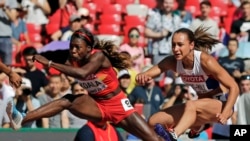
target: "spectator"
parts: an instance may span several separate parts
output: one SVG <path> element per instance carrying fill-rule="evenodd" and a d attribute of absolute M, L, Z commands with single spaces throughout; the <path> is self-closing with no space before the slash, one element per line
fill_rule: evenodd
<path fill-rule="evenodd" d="M 230 37 L 233 38 L 237 38 L 241 41 L 249 42 L 250 40 L 250 35 L 249 37 L 250 31 L 250 2 L 248 1 L 244 1 L 241 6 L 243 10 L 243 17 L 237 20 L 233 21 L 231 28 L 231 32 Z"/>
<path fill-rule="evenodd" d="M 84 26 L 92 21 L 92 18 L 90 16 L 89 10 L 85 8 L 81 8 L 79 9 L 78 10 L 78 14 L 81 18 L 81 22 L 80 20 L 81 24 L 81 27 L 86 27 Z"/>
<path fill-rule="evenodd" d="M 249 115 L 250 107 L 250 75 L 243 75 L 241 78 L 240 86 L 241 90 L 241 94 L 238 102 L 238 109 L 237 120 L 237 124 L 244 125 L 249 125 L 250 123 L 250 113 Z"/>
<path fill-rule="evenodd" d="M 242 75 L 241 78 L 241 80 L 239 84 L 240 88 L 240 92 L 241 94 L 245 93 L 249 93 L 250 91 L 250 79 L 249 75 Z"/>
<path fill-rule="evenodd" d="M 67 94 L 72 93 L 71 83 L 75 80 L 74 79 L 62 73 L 60 74 L 61 76 L 63 85 L 62 83 L 62 90 L 61 88 L 62 96 L 63 96 Z"/>
<path fill-rule="evenodd" d="M 12 29 L 12 41 L 18 48 L 17 52 L 19 52 L 22 45 L 26 44 L 30 44 L 30 40 L 27 32 L 26 22 L 23 19 L 23 15 L 25 15 L 27 9 L 23 8 L 19 5 L 19 7 L 15 9 L 17 10 L 15 11 L 17 11 L 15 20 L 13 21 L 11 25 Z"/>
<path fill-rule="evenodd" d="M 189 86 L 184 84 L 180 77 L 177 77 L 175 80 L 175 81 L 172 88 L 167 95 L 167 97 L 164 101 L 164 103 L 162 107 L 162 109 L 164 109 L 172 106 L 177 104 L 184 103 L 188 100 L 193 100 L 195 99 L 195 95 L 194 95 L 189 87 Z"/>
<path fill-rule="evenodd" d="M 15 93 L 12 87 L 5 82 L 7 78 L 6 74 L 2 73 L 0 73 L 0 106 L 1 104 L 0 109 L 0 128 L 9 128 L 10 126 L 10 122 L 5 109 L 6 109 L 7 99 L 10 97 L 14 97 Z"/>
<path fill-rule="evenodd" d="M 59 2 L 60 8 L 65 7 L 66 4 L 69 3 L 73 3 L 76 7 L 76 9 L 80 9 L 82 6 L 84 2 L 84 0 L 59 0 Z"/>
<path fill-rule="evenodd" d="M 122 69 L 124 70 L 120 70 L 118 73 L 118 78 L 121 89 L 128 95 L 130 94 L 127 92 L 127 88 L 128 88 L 131 82 L 131 77 L 128 70 Z"/>
<path fill-rule="evenodd" d="M 130 75 L 130 79 L 131 81 L 127 89 L 126 90 L 127 93 L 125 94 L 130 94 L 136 85 L 135 78 L 138 73 L 138 72 L 131 67 L 127 68 L 127 69 Z M 123 52 L 119 52 L 124 54 L 128 56 L 126 57 L 128 57 L 130 62 L 127 62 L 131 64 L 132 63 L 131 55 L 127 52 L 125 51 L 121 51 Z M 131 66 L 133 65 L 129 65 Z"/>
<path fill-rule="evenodd" d="M 30 47 L 26 47 L 23 51 L 22 54 L 24 58 L 25 62 L 25 66 L 26 74 L 25 72 L 24 77 L 28 78 L 31 81 L 32 85 L 32 94 L 35 98 L 37 96 L 40 91 L 44 91 L 45 86 L 47 86 L 48 82 L 47 78 L 43 72 L 36 67 L 35 63 L 32 59 L 33 55 L 37 54 L 37 53 L 36 49 L 32 46 L 28 46 Z"/>
<path fill-rule="evenodd" d="M 244 72 L 245 69 L 243 68 L 245 67 L 244 60 L 241 58 L 236 56 L 236 53 L 238 49 L 238 44 L 239 44 L 237 39 L 233 38 L 228 40 L 228 50 L 229 52 L 228 56 L 224 57 L 220 57 L 218 60 L 218 61 L 225 69 L 230 75 L 234 77 L 234 79 L 239 80 L 239 79 Z"/>
<path fill-rule="evenodd" d="M 173 79 L 170 77 L 165 77 L 163 86 L 163 90 L 164 94 L 163 93 L 164 97 L 168 96 L 168 94 L 170 91 L 172 87 L 173 83 Z"/>
<path fill-rule="evenodd" d="M 38 96 L 39 102 L 40 100 L 41 105 L 43 105 L 50 102 L 58 99 L 61 98 L 62 79 L 60 75 L 53 75 L 49 77 L 48 92 L 47 90 L 45 94 L 42 94 Z M 43 123 L 43 127 L 46 128 L 68 128 L 68 120 L 67 111 L 65 110 L 60 113 L 56 115 L 49 118 L 44 118 L 42 119 Z"/>
<path fill-rule="evenodd" d="M 193 19 L 192 13 L 186 10 L 185 11 L 186 0 L 177 0 L 178 6 L 176 10 L 175 9 L 174 14 L 176 14 L 181 17 L 182 22 L 181 23 L 181 27 L 186 27 L 187 29 L 190 25 Z"/>
<path fill-rule="evenodd" d="M 147 47 L 152 48 L 153 61 L 153 65 L 158 63 L 165 57 L 171 54 L 171 47 L 170 42 L 171 44 L 170 36 L 171 38 L 172 33 L 180 27 L 181 20 L 179 16 L 174 14 L 172 14 L 174 6 L 174 0 L 159 0 L 158 2 L 159 8 L 155 8 L 149 15 L 146 24 L 145 32 L 145 36 L 149 38 L 153 42 L 148 45 L 153 45 Z M 164 78 L 164 74 L 162 74 L 154 80 L 154 81 L 158 82 Z"/>
<path fill-rule="evenodd" d="M 0 58 L 4 64 L 11 65 L 12 63 L 12 44 L 11 39 L 12 35 L 11 22 L 14 22 L 16 18 L 16 9 L 18 6 L 18 4 L 16 0 L 4 0 L 0 2 L 0 32 Z"/>
<path fill-rule="evenodd" d="M 188 100 L 192 100 L 192 96 L 189 92 L 188 94 L 188 89 L 182 84 L 176 84 L 174 85 L 172 90 L 173 90 L 169 95 L 167 99 L 166 99 L 162 108 L 164 109 L 172 106 L 178 104 L 186 102 Z"/>
<path fill-rule="evenodd" d="M 26 113 L 35 109 L 39 107 L 40 107 L 40 103 L 37 99 L 32 96 L 31 92 L 32 88 L 31 81 L 28 79 L 24 77 L 22 79 L 22 83 L 21 87 L 17 88 L 16 91 L 16 97 L 15 95 L 16 102 L 16 106 L 17 110 L 23 114 L 27 114 Z M 28 123 L 23 126 L 24 128 L 28 127 L 29 128 L 36 128 L 36 121 L 35 121 Z"/>
<path fill-rule="evenodd" d="M 207 32 L 212 35 L 216 38 L 218 38 L 219 34 L 219 28 L 217 22 L 210 18 L 209 15 L 211 11 L 211 7 L 212 5 L 209 1 L 205 0 L 200 3 L 200 7 L 201 15 L 194 19 L 190 26 L 191 30 L 194 31 L 200 26 L 202 25 L 203 26 L 208 28 L 209 29 L 205 32 Z"/>
<path fill-rule="evenodd" d="M 238 0 L 238 3 L 235 4 L 235 2 L 234 3 L 236 6 L 237 8 L 234 13 L 232 18 L 234 19 L 232 20 L 237 20 L 243 17 L 244 15 L 244 13 L 242 7 L 242 3 L 246 0 Z"/>
<path fill-rule="evenodd" d="M 109 123 L 108 122 L 104 123 L 95 123 L 88 121 L 86 125 L 85 125 L 80 129 L 78 131 L 74 140 L 75 141 L 108 141 L 106 140 L 115 141 L 123 141 L 122 137 L 121 136 L 118 131 L 117 131 L 115 127 L 114 127 Z"/>
<path fill-rule="evenodd" d="M 47 14 L 48 15 L 49 15 L 51 11 L 51 9 L 47 0 L 22 0 L 22 7 L 28 8 L 27 9 L 27 14 L 25 18 L 26 22 L 29 23 L 40 25 L 41 25 L 41 33 L 40 33 L 42 37 L 42 41 L 43 43 L 47 35 L 46 30 L 46 25 L 48 22 Z"/>
<path fill-rule="evenodd" d="M 75 15 L 79 16 L 81 27 L 85 27 L 85 25 L 91 21 L 91 17 L 89 16 L 89 12 L 88 10 L 84 8 L 80 8 L 79 10 L 78 8 L 78 12 L 77 14 L 73 14 L 71 15 Z M 70 24 L 68 26 L 64 27 L 61 28 L 52 34 L 50 38 L 52 38 L 50 39 L 54 41 L 56 40 L 60 40 L 60 39 L 65 32 L 70 30 L 71 27 Z"/>
<path fill-rule="evenodd" d="M 145 64 L 141 63 L 144 61 L 144 51 L 142 47 L 138 46 L 138 40 L 140 37 L 140 32 L 138 28 L 136 27 L 131 27 L 128 32 L 128 36 L 129 40 L 128 43 L 125 43 L 121 45 L 119 49 L 121 52 L 124 51 L 128 52 L 130 55 L 132 59 L 132 68 L 138 72 L 136 73 L 140 73 Z"/>
<path fill-rule="evenodd" d="M 62 34 L 61 41 L 68 41 L 70 40 L 72 35 L 74 31 L 79 30 L 81 27 L 81 23 L 80 25 L 81 18 L 77 15 L 71 15 L 70 19 L 69 23 L 70 21 L 70 27 L 67 31 Z"/>
<path fill-rule="evenodd" d="M 0 128 L 9 128 L 10 126 L 10 122 L 5 109 L 6 109 L 6 102 L 3 98 L 2 93 L 0 93 L 0 106 L 1 104 L 0 113 Z M 0 90 L 1 92 L 1 87 Z"/>
<path fill-rule="evenodd" d="M 146 111 L 144 111 L 145 118 L 147 119 L 153 114 L 159 111 L 162 104 L 164 100 L 164 98 L 161 90 L 157 85 L 156 87 L 155 83 L 153 79 L 144 86 L 136 86 L 128 97 L 132 105 L 134 105 L 138 100 L 142 100 L 145 108 L 143 108 L 148 110 Z M 144 72 L 152 67 L 153 66 L 147 66 L 143 69 L 143 73 Z"/>

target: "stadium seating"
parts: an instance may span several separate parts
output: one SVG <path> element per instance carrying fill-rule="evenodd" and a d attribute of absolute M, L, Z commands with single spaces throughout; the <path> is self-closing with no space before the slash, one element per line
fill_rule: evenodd
<path fill-rule="evenodd" d="M 124 10 L 121 4 L 108 4 L 108 3 L 104 5 L 102 9 L 102 14 L 122 14 L 126 12 L 126 10 Z"/>
<path fill-rule="evenodd" d="M 121 26 L 118 24 L 100 24 L 98 27 L 98 33 L 100 34 L 115 35 L 121 35 Z"/>
<path fill-rule="evenodd" d="M 110 4 L 114 4 L 115 2 L 115 0 L 92 0 L 94 4 L 95 3 L 98 7 L 98 8 L 102 8 L 101 9 L 105 6 L 103 5 Z"/>
<path fill-rule="evenodd" d="M 103 24 L 121 24 L 122 22 L 122 18 L 120 14 L 102 14 L 100 18 L 100 23 Z"/>
<path fill-rule="evenodd" d="M 94 13 L 99 12 L 101 11 L 100 7 L 98 7 L 96 3 L 90 2 L 89 3 L 85 3 L 84 2 L 83 7 L 88 9 L 90 13 Z"/>
<path fill-rule="evenodd" d="M 186 10 L 192 13 L 192 16 L 195 17 L 199 15 L 200 15 L 200 11 L 199 7 L 194 6 L 192 5 L 188 5 L 190 6 L 185 6 L 185 10 Z"/>
<path fill-rule="evenodd" d="M 136 26 L 139 25 L 144 25 L 146 20 L 146 18 L 141 16 L 133 15 L 128 15 L 126 16 L 125 17 L 125 25 L 132 25 L 130 26 L 134 25 Z"/>
<path fill-rule="evenodd" d="M 186 0 L 186 5 L 184 6 L 194 6 L 198 8 L 199 8 L 200 0 Z"/>
<path fill-rule="evenodd" d="M 30 23 L 26 23 L 26 25 L 28 33 L 40 33 L 41 31 L 41 26 L 37 24 Z"/>
<path fill-rule="evenodd" d="M 119 4 L 125 9 L 127 8 L 125 7 L 129 4 L 134 4 L 135 2 L 135 0 L 118 0 L 114 1 L 118 4 Z"/>
<path fill-rule="evenodd" d="M 85 25 L 85 29 L 86 28 L 90 31 L 95 34 L 96 33 L 94 25 L 95 24 L 89 23 Z"/>
<path fill-rule="evenodd" d="M 157 0 L 139 0 L 139 3 L 145 5 L 150 8 L 155 8 L 157 4 L 157 1 L 156 3 Z"/>
<path fill-rule="evenodd" d="M 97 35 L 98 40 L 109 40 L 115 42 L 113 43 L 119 47 L 121 45 L 122 41 L 122 37 L 121 37 L 117 35 L 102 34 L 98 34 L 100 35 Z"/>
<path fill-rule="evenodd" d="M 141 4 L 128 4 L 126 7 L 127 16 L 128 15 L 135 15 L 145 17 L 147 16 L 149 8 L 148 7 L 148 6 Z"/>

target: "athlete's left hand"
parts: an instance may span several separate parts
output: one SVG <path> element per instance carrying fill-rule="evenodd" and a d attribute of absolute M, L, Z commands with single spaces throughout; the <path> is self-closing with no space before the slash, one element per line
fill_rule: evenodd
<path fill-rule="evenodd" d="M 232 114 L 232 110 L 227 110 L 229 111 L 224 111 L 221 113 L 217 113 L 216 117 L 219 123 L 224 124 L 226 124 L 227 121 Z"/>
<path fill-rule="evenodd" d="M 49 60 L 43 56 L 41 55 L 34 55 L 33 57 L 33 61 L 37 61 L 42 64 L 46 66 L 48 66 L 48 64 Z"/>

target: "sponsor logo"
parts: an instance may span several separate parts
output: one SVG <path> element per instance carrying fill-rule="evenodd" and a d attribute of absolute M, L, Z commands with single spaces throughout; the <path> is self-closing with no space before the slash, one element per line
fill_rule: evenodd
<path fill-rule="evenodd" d="M 188 82 L 197 83 L 205 82 L 205 79 L 203 75 L 181 75 L 181 77 L 184 82 Z"/>

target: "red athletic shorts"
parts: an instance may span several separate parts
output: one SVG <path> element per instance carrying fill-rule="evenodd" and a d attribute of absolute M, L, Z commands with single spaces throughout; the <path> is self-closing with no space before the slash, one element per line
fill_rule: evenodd
<path fill-rule="evenodd" d="M 124 92 L 120 92 L 120 93 L 113 97 L 107 100 L 96 100 L 98 106 L 102 114 L 103 121 L 108 121 L 112 122 L 116 124 L 123 120 L 123 119 L 127 117 L 135 111 L 134 107 L 131 105 L 129 100 L 125 94 Z"/>

